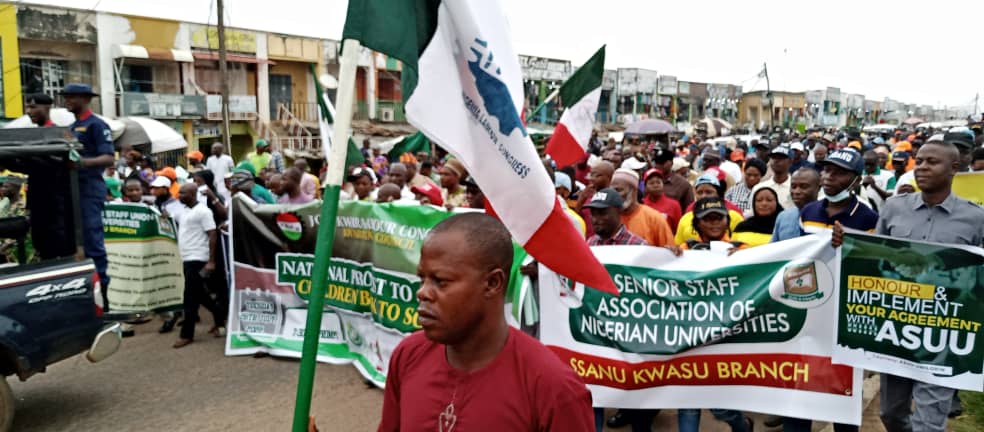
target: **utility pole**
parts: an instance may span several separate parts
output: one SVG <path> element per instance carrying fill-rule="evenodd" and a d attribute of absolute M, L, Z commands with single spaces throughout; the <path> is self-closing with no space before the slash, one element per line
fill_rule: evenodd
<path fill-rule="evenodd" d="M 224 17 L 224 0 L 216 0 L 218 16 L 217 25 L 219 56 L 220 86 L 221 97 L 222 101 L 221 105 L 222 113 L 222 136 L 223 144 L 227 152 L 231 152 L 229 113 L 229 93 L 227 69 L 227 58 Z"/>
<path fill-rule="evenodd" d="M 774 106 L 773 97 L 771 91 L 770 81 L 767 69 L 767 63 L 763 63 L 763 73 L 766 80 L 767 85 L 767 89 L 766 96 L 768 101 L 769 109 L 769 114 L 768 116 L 770 133 L 773 127 L 773 116 Z"/>

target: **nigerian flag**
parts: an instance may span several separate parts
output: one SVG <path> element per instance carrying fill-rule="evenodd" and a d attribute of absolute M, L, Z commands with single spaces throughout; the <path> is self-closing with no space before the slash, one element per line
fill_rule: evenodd
<path fill-rule="evenodd" d="M 349 2 L 342 39 L 356 39 L 364 46 L 397 59 L 403 63 L 403 93 L 407 121 L 462 162 L 490 203 L 492 209 L 519 243 L 540 262 L 556 272 L 587 286 L 617 294 L 613 281 L 587 246 L 582 235 L 571 224 L 558 199 L 553 185 L 520 117 L 524 101 L 522 74 L 518 55 L 514 49 L 506 18 L 497 0 L 363 0 Z"/>
<path fill-rule="evenodd" d="M 405 137 L 388 152 L 389 159 L 391 162 L 398 161 L 403 154 L 409 153 L 415 156 L 420 152 L 431 154 L 431 148 L 430 141 L 425 135 L 418 131 L 417 133 Z"/>
<path fill-rule="evenodd" d="M 564 167 L 573 164 L 583 157 L 587 151 L 600 99 L 604 68 L 605 46 L 603 46 L 558 89 L 561 101 L 566 108 L 552 136 L 546 146 L 546 151 L 556 163 L 558 167 Z"/>

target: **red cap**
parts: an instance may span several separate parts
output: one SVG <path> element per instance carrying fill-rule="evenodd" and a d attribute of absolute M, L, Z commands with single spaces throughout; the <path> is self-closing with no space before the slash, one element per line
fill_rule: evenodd
<path fill-rule="evenodd" d="M 423 195 L 427 197 L 432 205 L 443 206 L 444 204 L 442 196 L 440 189 L 433 185 L 429 183 L 424 184 L 419 186 L 413 186 L 410 190 L 414 193 Z"/>
<path fill-rule="evenodd" d="M 661 178 L 664 178 L 665 176 L 662 170 L 658 168 L 651 168 L 645 172 L 643 179 L 646 181 L 653 175 L 657 175 Z"/>

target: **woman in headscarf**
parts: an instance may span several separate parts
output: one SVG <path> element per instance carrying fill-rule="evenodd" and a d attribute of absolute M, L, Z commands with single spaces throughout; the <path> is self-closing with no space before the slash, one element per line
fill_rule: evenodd
<path fill-rule="evenodd" d="M 756 246 L 769 243 L 774 229 L 777 216 L 783 209 L 779 203 L 777 191 L 770 187 L 762 187 L 753 194 L 752 201 L 753 216 L 739 223 L 734 230 L 733 240 L 741 242 L 749 247 Z"/>

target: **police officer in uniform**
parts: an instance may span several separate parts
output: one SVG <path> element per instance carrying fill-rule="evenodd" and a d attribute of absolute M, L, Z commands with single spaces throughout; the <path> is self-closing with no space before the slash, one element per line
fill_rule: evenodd
<path fill-rule="evenodd" d="M 78 163 L 79 193 L 82 223 L 83 244 L 85 256 L 93 260 L 101 280 L 104 305 L 108 306 L 107 296 L 109 281 L 107 273 L 107 258 L 104 243 L 102 216 L 107 190 L 102 175 L 104 169 L 114 164 L 114 147 L 109 126 L 93 114 L 90 108 L 92 98 L 97 96 L 89 85 L 72 83 L 65 86 L 62 92 L 64 96 L 66 108 L 75 115 L 76 120 L 70 127 L 71 131 L 82 145 L 81 158 Z"/>

